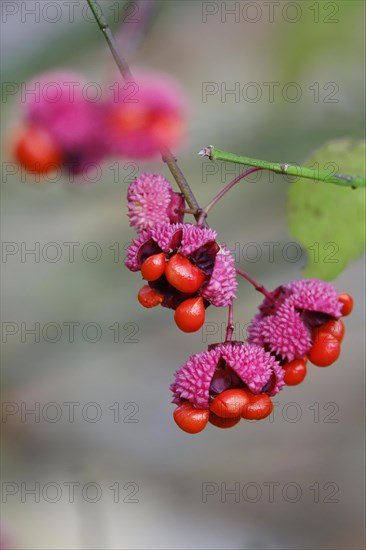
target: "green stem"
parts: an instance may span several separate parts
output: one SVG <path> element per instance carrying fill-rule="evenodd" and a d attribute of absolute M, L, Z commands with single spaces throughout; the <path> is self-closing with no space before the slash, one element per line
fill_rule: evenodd
<path fill-rule="evenodd" d="M 207 156 L 212 160 L 218 160 L 241 164 L 269 170 L 276 173 L 310 179 L 317 181 L 321 181 L 351 188 L 366 187 L 366 178 L 362 176 L 351 176 L 338 173 L 330 174 L 327 172 L 285 163 L 277 163 L 265 161 L 237 155 L 232 153 L 223 151 L 212 146 L 209 146 L 200 151 L 199 155 L 203 157 Z"/>
<path fill-rule="evenodd" d="M 92 12 L 100 30 L 101 30 L 107 42 L 116 63 L 124 80 L 128 82 L 137 83 L 134 79 L 128 64 L 120 52 L 112 32 L 100 6 L 97 0 L 87 0 L 89 6 Z M 167 148 L 161 151 L 162 159 L 167 165 L 186 201 L 189 207 L 194 210 L 199 210 L 199 205 L 187 181 L 179 167 L 174 156 L 170 150 Z M 194 216 L 198 219 L 199 213 Z"/>

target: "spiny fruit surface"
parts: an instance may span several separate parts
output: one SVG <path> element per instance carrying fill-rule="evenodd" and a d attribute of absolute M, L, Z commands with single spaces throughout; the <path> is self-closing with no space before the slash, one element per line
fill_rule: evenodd
<path fill-rule="evenodd" d="M 239 423 L 241 418 L 240 416 L 229 418 L 224 418 L 217 415 L 210 411 L 209 416 L 209 423 L 210 423 L 216 427 L 217 427 L 225 429 L 230 428 L 234 426 Z"/>

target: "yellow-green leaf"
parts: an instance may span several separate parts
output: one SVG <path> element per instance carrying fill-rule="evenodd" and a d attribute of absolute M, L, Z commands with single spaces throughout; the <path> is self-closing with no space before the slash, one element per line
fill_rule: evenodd
<path fill-rule="evenodd" d="M 357 258 L 363 253 L 366 242 L 365 214 L 366 208 L 366 191 L 363 187 L 355 189 L 342 187 L 329 183 L 301 179 L 291 184 L 288 195 L 287 210 L 289 228 L 292 235 L 307 250 L 308 256 L 308 264 L 304 276 L 331 280 L 337 277 L 345 268 L 349 262 Z M 326 170 L 353 175 L 365 175 L 366 144 L 365 140 L 357 141 L 345 138 L 329 142 L 313 153 L 305 164 L 310 167 Z"/>

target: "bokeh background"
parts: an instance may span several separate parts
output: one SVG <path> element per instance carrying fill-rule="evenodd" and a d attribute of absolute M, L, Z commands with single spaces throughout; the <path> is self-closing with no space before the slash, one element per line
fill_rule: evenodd
<path fill-rule="evenodd" d="M 2 549 L 153 549 L 172 548 L 217 549 L 359 549 L 364 547 L 364 467 L 365 259 L 357 260 L 335 281 L 339 290 L 354 294 L 355 310 L 346 321 L 347 334 L 339 361 L 327 370 L 309 366 L 307 379 L 299 387 L 287 388 L 277 396 L 274 416 L 258 423 L 242 422 L 230 431 L 210 427 L 196 437 L 185 434 L 174 425 L 169 387 L 174 372 L 188 356 L 223 338 L 226 312 L 210 307 L 205 327 L 194 336 L 179 332 L 168 309 L 143 310 L 135 298 L 142 279 L 123 268 L 124 248 L 134 237 L 126 216 L 125 197 L 130 176 L 146 170 L 169 174 L 161 162 L 109 161 L 103 164 L 101 180 L 83 185 L 67 181 L 34 183 L 34 176 L 4 171 L 11 161 L 8 132 L 22 118 L 17 96 L 6 93 L 2 100 L 2 240 L 20 249 L 2 262 L 2 326 L 17 333 L 3 336 L 2 355 L 2 487 Z M 360 1 L 308 2 L 210 2 L 171 0 L 162 2 L 141 38 L 127 46 L 130 65 L 165 71 L 178 79 L 189 99 L 188 138 L 178 160 L 202 205 L 235 176 L 235 167 L 205 164 L 196 153 L 207 144 L 253 157 L 299 163 L 326 140 L 346 136 L 360 138 L 364 135 L 365 57 L 365 3 Z M 104 87 L 115 74 L 113 60 L 83 1 L 68 2 L 2 1 L 2 83 L 20 85 L 39 72 L 60 67 L 73 68 Z M 220 239 L 233 249 L 241 266 L 269 288 L 300 276 L 306 261 L 305 253 L 298 255 L 286 227 L 286 195 L 289 183 L 262 173 L 259 179 L 238 185 L 210 215 L 210 224 L 218 230 Z M 243 280 L 235 309 L 235 337 L 241 338 L 261 299 Z M 126 15 L 123 2 L 102 0 L 101 5 L 123 44 L 125 33 L 138 37 L 138 23 L 119 24 Z M 43 259 L 55 255 L 48 243 L 57 243 L 63 252 L 57 262 Z M 301 94 L 297 101 L 290 101 L 288 83 L 295 82 Z M 204 98 L 205 83 L 216 83 L 219 91 Z M 37 323 L 41 329 L 39 341 L 25 332 Z M 20 251 L 40 247 L 39 260 Z M 66 243 L 78 243 L 71 263 Z M 102 257 L 90 262 L 96 249 L 86 247 L 96 242 Z M 267 82 L 278 82 L 270 101 Z M 73 342 L 66 323 L 77 323 Z M 224 92 L 236 88 L 240 88 L 240 98 Z M 266 243 L 276 243 L 273 258 Z M 36 414 L 25 414 L 25 409 L 36 409 Z M 253 101 L 255 89 L 262 95 Z"/>

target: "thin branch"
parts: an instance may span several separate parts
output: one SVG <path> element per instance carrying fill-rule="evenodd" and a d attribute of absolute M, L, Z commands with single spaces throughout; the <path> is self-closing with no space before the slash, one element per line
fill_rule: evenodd
<path fill-rule="evenodd" d="M 270 300 L 272 301 L 274 300 L 272 294 L 262 285 L 258 283 L 251 277 L 246 273 L 238 269 L 236 269 L 237 274 L 241 276 L 247 280 L 257 291 L 261 293 Z"/>
<path fill-rule="evenodd" d="M 136 83 L 128 64 L 119 50 L 112 32 L 100 6 L 97 0 L 87 0 L 90 8 L 94 16 L 99 28 L 102 32 L 106 40 L 117 65 L 123 78 L 128 82 Z M 175 158 L 170 150 L 166 148 L 161 151 L 163 161 L 166 163 L 180 190 L 184 196 L 187 203 L 190 208 L 195 210 L 199 210 L 199 205 L 186 179 L 178 165 Z M 194 217 L 198 218 L 198 214 Z"/>
<path fill-rule="evenodd" d="M 228 320 L 227 324 L 225 342 L 231 342 L 233 334 L 234 329 L 233 318 L 233 303 L 230 303 L 228 307 Z"/>
<path fill-rule="evenodd" d="M 116 63 L 124 79 L 130 82 L 134 82 L 134 79 L 130 70 L 129 66 L 127 62 L 118 50 L 118 46 L 115 39 L 110 27 L 103 13 L 103 11 L 99 4 L 96 0 L 87 0 L 87 1 L 97 23 L 99 28 L 103 34 L 107 42 Z"/>
<path fill-rule="evenodd" d="M 264 169 L 260 167 L 255 167 L 249 169 L 242 173 L 238 176 L 232 181 L 213 198 L 207 206 L 203 208 L 203 210 L 207 216 L 208 213 L 227 192 L 242 179 L 254 172 Z"/>
<path fill-rule="evenodd" d="M 183 194 L 188 205 L 192 210 L 200 210 L 199 205 L 185 177 L 176 161 L 176 160 L 172 153 L 168 148 L 164 148 L 161 152 L 162 160 L 166 163 L 180 190 Z M 194 216 L 198 219 L 198 213 Z"/>

